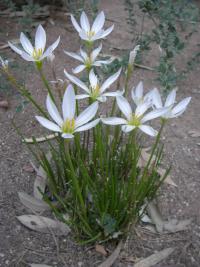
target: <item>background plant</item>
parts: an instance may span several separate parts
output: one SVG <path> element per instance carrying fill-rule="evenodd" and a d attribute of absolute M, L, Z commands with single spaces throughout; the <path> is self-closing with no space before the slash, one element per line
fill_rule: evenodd
<path fill-rule="evenodd" d="M 151 0 L 142 0 L 138 1 L 130 0 L 125 0 L 124 3 L 127 14 L 127 22 L 132 36 L 133 48 L 136 44 L 140 44 L 141 52 L 149 51 L 156 43 L 160 48 L 161 52 L 158 64 L 156 68 L 157 74 L 157 78 L 164 92 L 168 91 L 176 85 L 178 78 L 182 77 L 180 73 L 177 72 L 175 65 L 175 61 L 176 55 L 184 51 L 187 39 L 190 38 L 195 30 L 196 25 L 199 21 L 199 10 L 195 4 L 190 1 L 184 0 L 172 1 L 174 0 L 161 0 L 157 1 Z M 153 25 L 152 29 L 148 32 L 144 32 L 144 20 L 149 19 Z M 138 7 L 142 16 L 140 26 L 136 20 L 136 14 L 138 14 Z M 183 36 L 183 32 L 186 28 L 189 29 L 189 33 Z M 142 53 L 137 59 L 142 61 Z M 135 30 L 137 26 L 140 30 Z"/>

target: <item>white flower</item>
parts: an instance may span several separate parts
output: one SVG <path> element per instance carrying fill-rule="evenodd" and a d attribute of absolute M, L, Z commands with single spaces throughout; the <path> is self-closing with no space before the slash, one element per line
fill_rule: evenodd
<path fill-rule="evenodd" d="M 129 59 L 129 64 L 132 65 L 134 64 L 135 60 L 135 59 L 140 48 L 140 45 L 138 45 L 130 52 Z"/>
<path fill-rule="evenodd" d="M 102 48 L 102 45 L 100 45 L 100 46 L 92 51 L 90 55 L 89 55 L 84 51 L 81 48 L 80 50 L 80 54 L 77 54 L 72 52 L 64 51 L 65 53 L 66 54 L 75 59 L 76 59 L 82 63 L 82 64 L 78 66 L 74 69 L 71 71 L 76 74 L 84 70 L 84 69 L 88 69 L 90 70 L 92 66 L 100 66 L 104 64 L 110 64 L 112 60 L 96 60 L 96 59 L 100 52 Z"/>
<path fill-rule="evenodd" d="M 86 41 L 92 42 L 96 40 L 104 38 L 111 33 L 114 27 L 114 25 L 113 25 L 106 30 L 103 30 L 103 28 L 105 21 L 105 16 L 103 11 L 99 13 L 91 26 L 90 25 L 88 18 L 84 11 L 83 11 L 80 18 L 80 26 L 77 22 L 73 15 L 71 15 L 71 20 L 73 25 L 79 34 L 80 38 Z"/>
<path fill-rule="evenodd" d="M 52 131 L 56 132 L 60 132 L 63 138 L 73 138 L 75 132 L 79 132 L 88 130 L 94 127 L 99 123 L 99 119 L 94 119 L 96 120 L 91 121 L 95 116 L 97 112 L 98 108 L 98 102 L 95 102 L 87 108 L 75 118 L 75 113 L 76 105 L 75 94 L 72 85 L 69 85 L 66 90 L 63 99 L 62 105 L 62 109 L 63 117 L 61 117 L 59 113 L 57 108 L 51 99 L 49 95 L 47 96 L 46 103 L 47 109 L 50 115 L 54 122 L 51 121 L 45 118 L 40 116 L 36 116 L 36 118 L 42 126 Z"/>
<path fill-rule="evenodd" d="M 27 37 L 22 32 L 20 35 L 20 41 L 22 46 L 24 50 L 20 49 L 9 42 L 8 43 L 11 49 L 12 49 L 24 59 L 24 60 L 31 61 L 39 62 L 43 60 L 44 58 L 49 57 L 56 48 L 58 45 L 60 40 L 60 36 L 51 46 L 50 45 L 46 51 L 45 52 L 46 40 L 46 33 L 42 26 L 40 25 L 39 25 L 36 31 L 35 38 L 35 44 L 34 48 L 33 46 Z"/>
<path fill-rule="evenodd" d="M 167 97 L 165 102 L 164 105 L 163 105 L 160 93 L 159 93 L 158 89 L 154 89 L 153 98 L 153 105 L 157 108 L 168 107 L 168 112 L 162 116 L 162 117 L 166 119 L 170 118 L 174 118 L 180 116 L 186 109 L 191 99 L 191 97 L 189 97 L 185 98 L 176 105 L 175 106 L 176 100 L 175 102 L 176 96 L 176 89 L 173 89 L 169 94 Z"/>
<path fill-rule="evenodd" d="M 145 102 L 149 104 L 150 107 L 152 105 L 152 101 L 154 92 L 154 89 L 149 92 L 145 95 L 143 95 L 143 83 L 141 80 L 136 87 L 136 88 L 133 87 L 131 92 L 132 98 L 134 102 L 136 105 L 137 106 Z"/>
<path fill-rule="evenodd" d="M 0 67 L 1 65 L 3 69 L 7 69 L 8 67 L 8 60 L 3 60 L 3 59 L 0 55 Z"/>
<path fill-rule="evenodd" d="M 120 68 L 120 70 L 111 76 L 101 85 L 100 86 L 99 81 L 93 70 L 90 71 L 89 75 L 89 79 L 90 85 L 88 86 L 75 76 L 71 75 L 65 70 L 64 71 L 65 74 L 68 79 L 75 84 L 81 88 L 85 91 L 85 94 L 77 95 L 76 98 L 79 99 L 90 98 L 94 101 L 95 100 L 97 100 L 101 102 L 105 102 L 107 98 L 107 96 L 114 96 L 112 97 L 118 96 L 123 94 L 123 90 L 122 92 L 118 91 L 114 92 L 109 92 L 105 93 L 106 89 L 108 89 L 118 78 L 120 74 L 121 70 Z"/>
<path fill-rule="evenodd" d="M 124 115 L 126 119 L 122 118 L 115 117 L 103 118 L 101 119 L 103 123 L 110 125 L 122 125 L 122 131 L 126 133 L 130 132 L 131 131 L 136 128 L 138 128 L 147 134 L 151 136 L 155 136 L 157 135 L 157 131 L 152 128 L 151 126 L 144 124 L 148 121 L 152 120 L 161 116 L 165 113 L 166 113 L 167 109 L 165 108 L 154 110 L 146 114 L 144 114 L 150 106 L 145 102 L 137 106 L 135 112 L 133 112 L 131 107 L 127 100 L 122 96 L 118 96 L 120 97 L 117 97 L 117 103 L 119 108 Z"/>

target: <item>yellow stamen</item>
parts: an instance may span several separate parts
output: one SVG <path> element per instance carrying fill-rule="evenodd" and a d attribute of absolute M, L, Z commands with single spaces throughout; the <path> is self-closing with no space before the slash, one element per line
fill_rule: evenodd
<path fill-rule="evenodd" d="M 90 39 L 95 35 L 95 31 L 87 31 L 87 35 L 89 38 Z"/>
<path fill-rule="evenodd" d="M 95 100 L 96 100 L 99 95 L 100 91 L 100 87 L 98 83 L 96 86 L 97 87 L 91 87 L 91 98 Z"/>
<path fill-rule="evenodd" d="M 132 125 L 136 127 L 140 126 L 141 124 L 140 119 L 141 121 L 141 116 L 137 116 L 134 114 L 132 114 L 131 119 L 129 121 L 129 125 Z"/>
<path fill-rule="evenodd" d="M 71 119 L 66 119 L 62 126 L 62 130 L 64 133 L 68 133 L 72 134 L 74 132 L 75 124 L 75 119 L 73 118 L 74 119 L 69 120 Z"/>
<path fill-rule="evenodd" d="M 43 49 L 41 48 L 38 49 L 34 48 L 32 55 L 32 56 L 35 60 L 39 60 L 43 53 Z"/>

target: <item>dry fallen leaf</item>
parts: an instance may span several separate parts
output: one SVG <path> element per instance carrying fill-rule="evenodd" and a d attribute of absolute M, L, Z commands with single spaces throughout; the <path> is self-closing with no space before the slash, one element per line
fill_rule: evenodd
<path fill-rule="evenodd" d="M 44 193 L 47 185 L 46 177 L 46 173 L 44 169 L 43 169 L 41 165 L 40 165 L 38 169 L 36 171 L 37 173 L 36 178 L 34 184 L 34 191 L 33 193 L 35 198 L 42 200 L 43 197 L 41 193 L 42 192 Z M 46 156 L 48 160 L 49 162 L 51 158 L 51 154 L 49 151 L 46 155 Z M 37 189 L 39 188 L 40 190 Z M 41 192 L 40 191 L 41 189 Z"/>
<path fill-rule="evenodd" d="M 107 256 L 107 252 L 104 247 L 104 246 L 97 244 L 96 244 L 95 248 L 96 252 L 97 252 L 105 256 Z"/>
<path fill-rule="evenodd" d="M 160 233 L 173 233 L 181 231 L 187 230 L 188 225 L 192 222 L 191 221 L 190 219 L 178 221 L 179 220 L 171 220 L 167 221 L 163 220 L 162 216 L 156 204 L 152 202 L 149 202 L 147 206 L 147 210 L 148 214 L 151 219 L 153 224 L 155 224 L 156 231 Z"/>
<path fill-rule="evenodd" d="M 42 212 L 46 210 L 49 210 L 50 208 L 48 204 L 43 201 L 39 199 L 37 199 L 23 192 L 18 192 L 18 195 L 22 204 L 26 207 L 32 211 L 38 212 Z"/>
<path fill-rule="evenodd" d="M 21 215 L 23 216 L 18 216 L 17 219 L 24 225 L 30 229 L 38 232 L 47 233 L 51 233 L 52 230 L 54 234 L 60 236 L 64 235 L 65 237 L 70 232 L 70 228 L 65 224 L 61 222 L 57 221 L 54 220 L 46 217 L 33 215 Z"/>
<path fill-rule="evenodd" d="M 23 171 L 30 173 L 36 172 L 35 171 L 32 165 L 31 164 L 27 164 L 25 165 L 24 165 L 22 169 L 23 169 Z"/>
<path fill-rule="evenodd" d="M 134 266 L 132 267 L 150 267 L 154 266 L 161 261 L 168 257 L 175 249 L 173 248 L 169 248 L 165 249 L 161 251 L 157 252 L 146 258 L 139 261 L 138 263 L 134 264 Z"/>
<path fill-rule="evenodd" d="M 121 240 L 118 245 L 111 255 L 102 263 L 97 267 L 111 267 L 118 257 L 122 248 L 122 244 L 123 244 Z"/>
<path fill-rule="evenodd" d="M 170 185 L 172 185 L 176 187 L 177 187 L 177 185 L 172 179 L 170 175 L 168 174 L 164 181 L 166 183 Z M 162 176 L 165 174 L 166 170 L 159 167 L 158 169 L 158 173 Z"/>
<path fill-rule="evenodd" d="M 150 155 L 150 154 L 146 152 L 149 151 L 150 148 L 149 147 L 147 148 L 143 148 L 141 152 L 141 156 L 138 162 L 139 167 L 145 167 L 146 164 L 149 159 Z M 173 181 L 170 175 L 168 175 L 164 181 L 166 183 L 170 185 L 176 186 L 177 187 L 176 183 Z M 158 169 L 158 175 L 159 173 L 162 177 L 165 174 L 166 170 L 160 167 Z M 152 162 L 155 161 L 155 156 L 152 157 Z"/>
<path fill-rule="evenodd" d="M 6 109 L 9 107 L 8 101 L 7 100 L 3 100 L 1 101 L 0 102 L 0 107 Z"/>
<path fill-rule="evenodd" d="M 37 143 L 41 142 L 45 142 L 45 141 L 53 139 L 59 135 L 57 134 L 51 134 L 49 135 L 36 138 L 32 139 L 34 138 L 25 138 L 24 137 L 23 142 L 28 143 L 32 143 L 37 142 Z"/>
<path fill-rule="evenodd" d="M 200 131 L 196 130 L 192 130 L 188 132 L 191 137 L 200 137 Z"/>

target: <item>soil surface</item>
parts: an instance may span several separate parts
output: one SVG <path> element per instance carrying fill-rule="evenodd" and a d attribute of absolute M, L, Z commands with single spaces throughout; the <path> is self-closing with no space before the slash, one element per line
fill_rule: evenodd
<path fill-rule="evenodd" d="M 16 217 L 25 214 L 32 214 L 20 203 L 17 192 L 23 191 L 32 195 L 35 173 L 31 173 L 29 169 L 31 156 L 13 128 L 11 121 L 14 116 L 17 125 L 27 137 L 32 135 L 39 136 L 43 130 L 34 119 L 35 111 L 30 104 L 25 105 L 21 112 L 16 112 L 23 100 L 14 89 L 8 88 L 8 91 L 0 90 L 0 100 L 7 99 L 10 107 L 6 110 L 0 108 L 0 266 L 28 266 L 32 263 L 45 264 L 52 266 L 90 267 L 99 265 L 106 258 L 95 251 L 94 247 L 77 245 L 72 236 L 54 238 L 51 233 L 43 234 L 31 231 L 20 224 Z M 170 247 L 175 247 L 174 252 L 164 261 L 154 267 L 200 267 L 200 210 L 199 206 L 200 200 L 200 137 L 191 137 L 190 130 L 200 133 L 200 66 L 197 66 L 194 70 L 187 74 L 186 78 L 178 82 L 178 100 L 188 96 L 192 96 L 192 101 L 184 115 L 179 118 L 172 120 L 166 128 L 164 135 L 166 142 L 166 163 L 172 162 L 173 166 L 171 175 L 177 187 L 163 184 L 158 201 L 164 218 L 169 219 L 174 218 L 179 220 L 184 219 L 193 219 L 188 230 L 177 234 L 154 234 L 145 230 L 143 225 L 139 225 L 131 234 L 121 254 L 135 260 L 149 256 L 155 252 Z M 69 18 L 63 11 L 52 12 L 51 18 L 46 20 L 45 25 L 48 38 L 48 44 L 52 43 L 60 34 L 61 42 L 55 54 L 56 71 L 58 78 L 64 78 L 63 70 L 64 66 L 69 71 L 75 66 L 73 61 L 63 53 L 63 49 L 76 52 L 79 47 L 79 40 L 77 34 L 71 25 Z M 131 39 L 126 22 L 126 14 L 124 10 L 123 1 L 118 0 L 112 1 L 101 0 L 101 9 L 105 11 L 107 19 L 106 25 L 115 24 L 115 30 L 104 43 L 104 52 L 122 56 L 124 50 L 132 48 Z M 29 63 L 23 61 L 8 49 L 0 51 L 14 62 L 17 75 L 22 75 L 31 92 L 39 103 L 44 103 L 46 94 L 35 70 Z M 177 71 L 181 71 L 186 63 L 198 50 L 197 46 L 200 42 L 200 26 L 198 25 L 196 33 L 189 39 L 185 53 L 177 57 L 176 62 Z M 0 40 L 2 44 L 19 36 L 20 26 L 16 23 L 17 19 L 8 19 L 3 16 L 0 20 L 0 25 L 4 25 L 0 33 Z M 159 85 L 155 80 L 155 73 L 152 71 L 136 68 L 129 88 L 136 85 L 142 79 L 146 89 Z M 145 58 L 144 65 L 153 67 L 157 64 L 156 60 L 160 52 L 156 46 L 149 55 Z M 113 266 L 118 267 L 133 266 L 133 262 L 127 262 L 121 257 Z M 47 64 L 46 71 L 49 80 L 53 79 L 49 66 Z M 148 30 L 151 26 L 147 20 L 143 26 Z M 114 247 L 108 246 L 111 254 Z M 138 20 L 142 19 L 138 14 Z"/>

